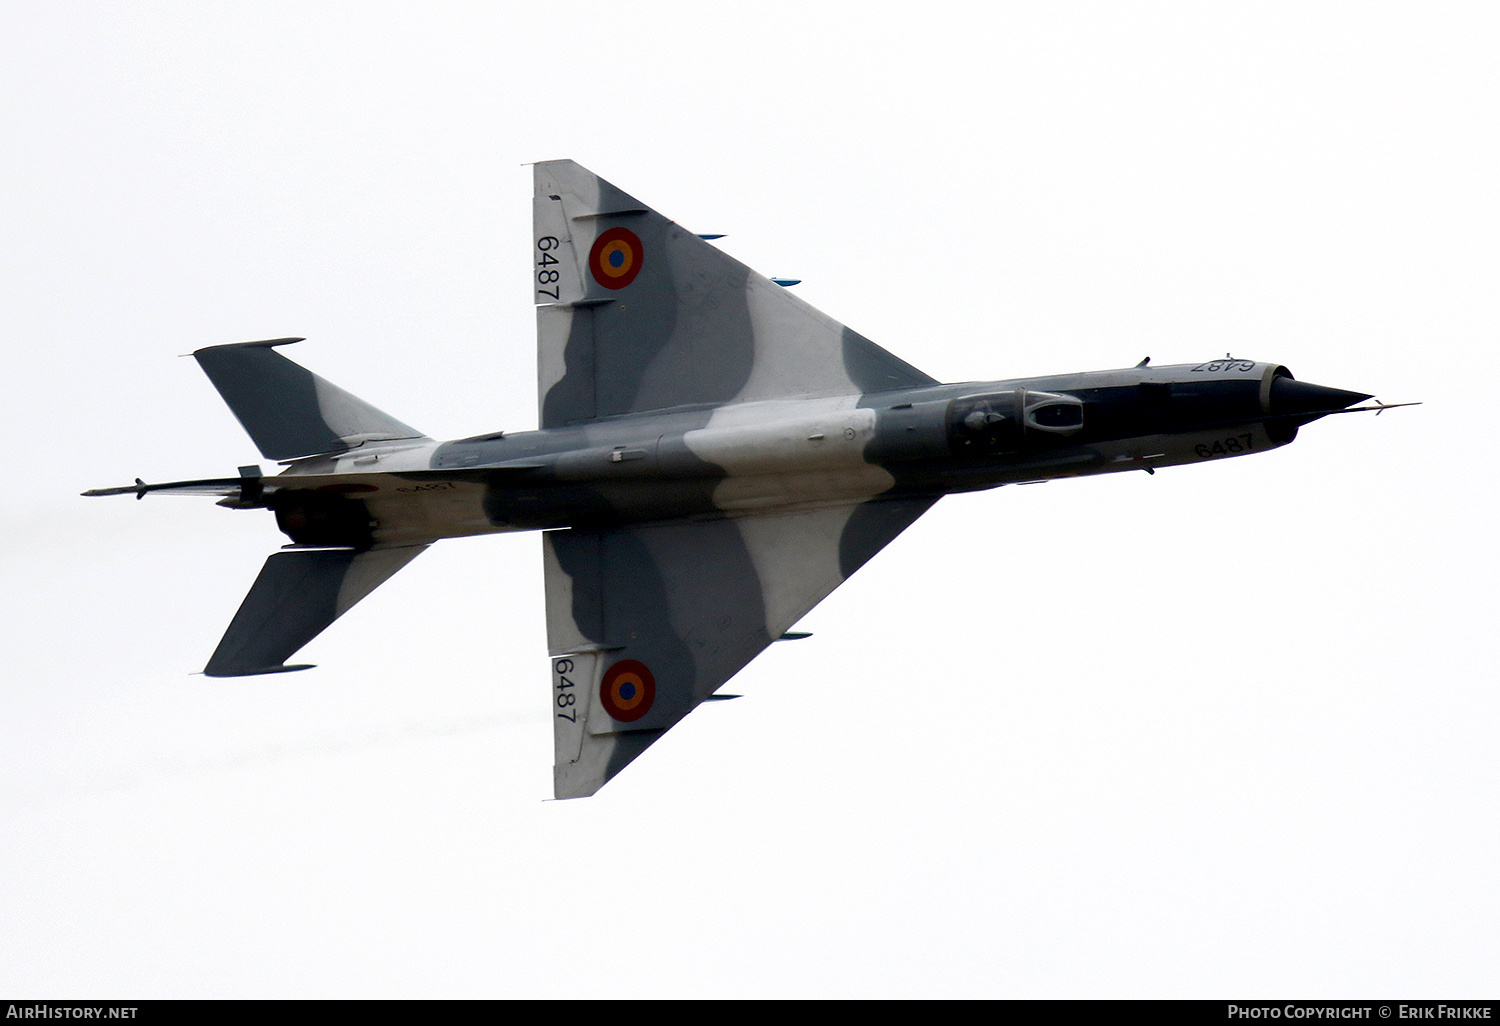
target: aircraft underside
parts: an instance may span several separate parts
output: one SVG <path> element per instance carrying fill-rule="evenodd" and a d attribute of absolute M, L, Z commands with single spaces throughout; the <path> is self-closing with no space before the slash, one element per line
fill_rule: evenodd
<path fill-rule="evenodd" d="M 85 494 L 204 494 L 231 508 L 270 510 L 291 544 L 270 557 L 206 667 L 208 676 L 241 676 L 306 668 L 286 660 L 357 602 L 440 538 L 542 529 L 557 797 L 590 795 L 768 646 L 945 494 L 1010 484 L 1199 463 L 1268 451 L 1291 442 L 1302 424 L 1353 408 L 1368 395 L 1299 382 L 1280 365 L 1234 358 L 1019 380 L 940 384 L 569 160 L 536 164 L 534 288 L 537 305 L 540 429 L 439 443 L 277 353 L 294 338 L 209 347 L 193 354 L 266 459 L 285 465 L 278 475 L 247 465 L 236 477 L 99 490 Z"/>

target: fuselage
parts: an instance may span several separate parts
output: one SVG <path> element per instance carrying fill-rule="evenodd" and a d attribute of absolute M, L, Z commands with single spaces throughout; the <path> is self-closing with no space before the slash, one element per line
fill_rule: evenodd
<path fill-rule="evenodd" d="M 1134 368 L 996 381 L 934 385 L 856 395 L 799 397 L 619 416 L 542 430 L 483 435 L 449 442 L 370 442 L 342 454 L 294 461 L 279 477 L 267 479 L 263 504 L 276 510 L 279 525 L 296 544 L 366 547 L 493 532 L 648 523 L 814 509 L 880 498 L 979 490 L 1008 484 L 1196 463 L 1267 451 L 1292 441 L 1300 425 L 1368 397 L 1297 381 L 1280 365 L 1228 358 L 1200 364 Z"/>
<path fill-rule="evenodd" d="M 207 677 L 241 677 L 309 668 L 289 659 L 439 538 L 540 530 L 557 798 L 591 795 L 773 643 L 798 636 L 797 623 L 946 494 L 1055 479 L 1216 461 L 1285 446 L 1310 420 L 1346 410 L 1370 396 L 1296 381 L 1283 366 L 1227 356 L 1209 362 L 945 384 L 794 295 L 634 197 L 569 160 L 535 163 L 530 287 L 536 304 L 538 429 L 437 441 L 278 352 L 303 339 L 291 337 L 208 345 L 192 354 L 260 453 L 279 473 L 243 465 L 237 476 L 93 489 L 87 495 L 200 494 L 234 509 L 270 509 L 292 544 L 268 557 L 203 670 Z"/>

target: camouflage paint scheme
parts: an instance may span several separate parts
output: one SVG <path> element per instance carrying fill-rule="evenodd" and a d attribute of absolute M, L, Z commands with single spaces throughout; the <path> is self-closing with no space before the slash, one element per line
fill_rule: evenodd
<path fill-rule="evenodd" d="M 270 557 L 205 670 L 212 677 L 300 670 L 284 661 L 436 539 L 486 533 L 541 529 L 556 749 L 555 794 L 560 798 L 591 795 L 803 616 L 944 495 L 1014 483 L 1197 463 L 1276 448 L 1293 440 L 1300 425 L 1368 399 L 1366 395 L 1298 382 L 1280 365 L 1237 359 L 988 382 L 940 384 L 570 160 L 535 164 L 534 261 L 538 332 L 539 429 L 438 443 L 276 353 L 291 338 L 211 347 L 193 354 L 266 458 L 286 464 L 274 478 L 248 466 L 235 478 L 97 490 L 86 495 L 160 492 L 217 495 L 230 508 L 270 508 L 293 543 Z"/>

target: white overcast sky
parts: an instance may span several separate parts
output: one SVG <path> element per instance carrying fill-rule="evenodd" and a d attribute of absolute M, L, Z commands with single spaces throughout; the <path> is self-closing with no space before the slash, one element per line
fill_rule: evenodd
<path fill-rule="evenodd" d="M 0 994 L 11 996 L 1494 996 L 1500 986 L 1500 859 L 1493 402 L 1500 323 L 1500 10 L 1492 3 L 509 4 L 10 2 L 0 37 L 0 373 L 8 431 L 0 513 Z M 801 624 L 815 639 L 774 647 L 730 685 L 745 698 L 699 710 L 592 800 L 550 803 L 552 743 L 536 536 L 442 542 L 304 650 L 315 671 L 227 682 L 196 676 L 278 535 L 270 517 L 183 498 L 81 500 L 84 488 L 228 474 L 259 457 L 186 352 L 222 341 L 307 335 L 289 356 L 435 437 L 535 426 L 534 325 L 528 285 L 530 160 L 572 157 L 766 273 L 804 278 L 798 294 L 938 378 L 973 380 L 1238 355 L 1286 363 L 1300 378 L 1425 406 L 1314 424 L 1292 447 L 1246 460 L 948 498 Z"/>

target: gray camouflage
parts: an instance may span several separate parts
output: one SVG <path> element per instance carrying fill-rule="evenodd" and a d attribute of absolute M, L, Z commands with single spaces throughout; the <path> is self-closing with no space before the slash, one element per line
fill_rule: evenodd
<path fill-rule="evenodd" d="M 210 347 L 193 354 L 266 458 L 287 464 L 275 477 L 250 466 L 233 478 L 98 490 L 87 494 L 209 493 L 231 508 L 270 508 L 293 544 L 270 557 L 204 671 L 213 677 L 304 669 L 284 661 L 436 539 L 497 532 L 541 529 L 555 737 L 555 795 L 562 798 L 591 795 L 808 612 L 945 494 L 1035 480 L 1167 467 L 1265 451 L 1291 442 L 1301 425 L 1371 397 L 1297 381 L 1280 365 L 1236 359 L 987 382 L 940 384 L 570 160 L 535 164 L 533 257 L 538 329 L 538 430 L 437 442 L 312 374 L 274 351 L 295 338 Z"/>

